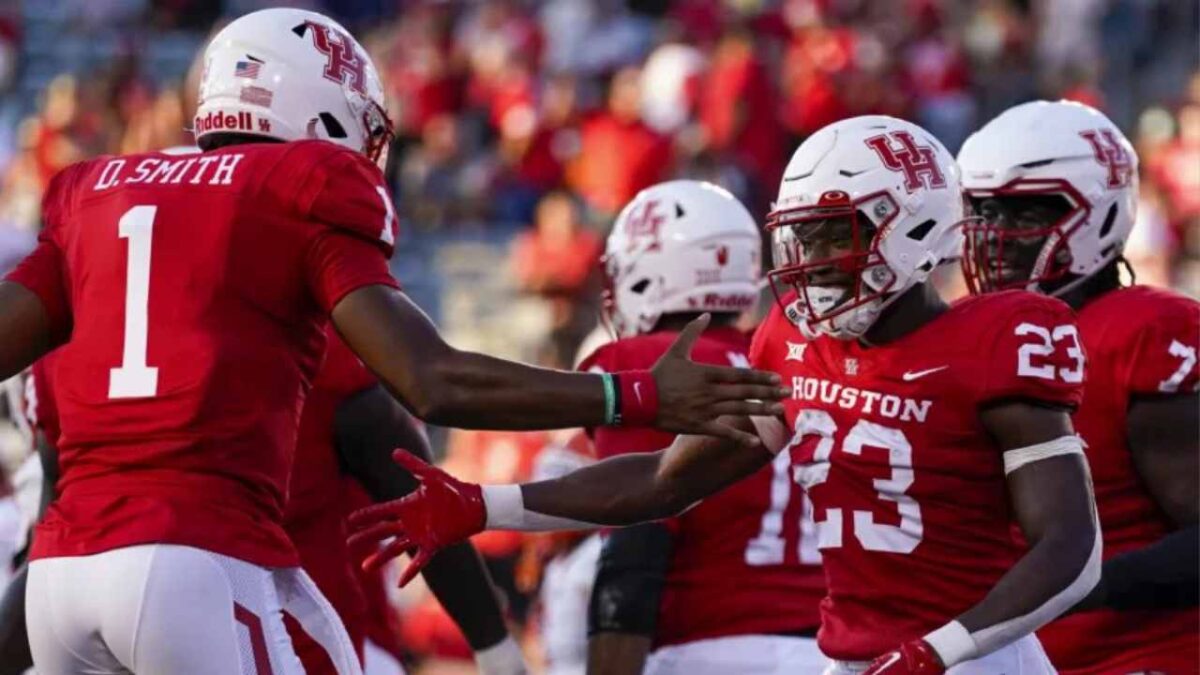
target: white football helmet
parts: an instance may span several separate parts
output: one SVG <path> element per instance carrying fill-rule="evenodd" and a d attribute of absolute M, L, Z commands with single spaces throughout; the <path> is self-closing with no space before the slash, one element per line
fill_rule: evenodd
<path fill-rule="evenodd" d="M 650 332 L 663 314 L 693 312 L 741 312 L 752 307 L 757 297 L 760 276 L 761 242 L 758 228 L 748 210 L 729 192 L 711 183 L 691 180 L 676 180 L 655 185 L 640 192 L 618 215 L 606 246 L 604 265 L 606 275 L 605 312 L 617 336 L 622 338 Z"/>
<path fill-rule="evenodd" d="M 198 108 L 193 128 L 198 145 L 209 134 L 222 132 L 255 135 L 287 141 L 316 138 L 327 140 L 363 153 L 378 162 L 391 137 L 393 128 L 385 113 L 383 89 L 376 68 L 362 46 L 336 21 L 315 12 L 286 8 L 260 10 L 238 18 L 219 32 L 206 47 Z"/>
<path fill-rule="evenodd" d="M 925 280 L 940 263 L 957 258 L 960 248 L 963 207 L 958 170 L 953 157 L 935 137 L 915 124 L 888 116 L 860 116 L 829 125 L 812 135 L 796 150 L 787 167 L 767 227 L 772 239 L 773 268 L 769 276 L 784 313 L 811 339 L 824 333 L 840 340 L 862 337 L 887 305 L 907 289 Z M 830 231 L 838 232 L 832 237 L 843 246 L 829 246 Z M 830 283 L 830 273 L 843 277 L 842 283 Z M 780 291 L 795 290 L 795 299 Z"/>
<path fill-rule="evenodd" d="M 1016 287 L 1061 296 L 1120 255 L 1134 225 L 1138 186 L 1138 158 L 1130 142 L 1105 115 L 1086 105 L 1065 101 L 1037 101 L 1010 108 L 967 139 L 958 157 L 963 173 L 963 188 L 970 204 L 977 207 L 990 200 L 997 204 L 996 213 L 979 213 L 965 228 L 964 272 L 973 294 Z M 1038 200 L 1054 214 L 1055 221 L 1002 208 L 1004 204 L 1038 204 Z M 1023 268 L 1015 258 L 1023 249 L 1030 253 Z"/>

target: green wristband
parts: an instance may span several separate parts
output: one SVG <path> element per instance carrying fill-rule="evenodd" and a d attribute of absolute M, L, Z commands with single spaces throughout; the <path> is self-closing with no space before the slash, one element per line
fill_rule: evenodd
<path fill-rule="evenodd" d="M 609 373 L 601 373 L 604 388 L 605 400 L 605 425 L 611 425 L 615 423 L 617 414 L 616 405 L 616 390 L 614 376 Z"/>

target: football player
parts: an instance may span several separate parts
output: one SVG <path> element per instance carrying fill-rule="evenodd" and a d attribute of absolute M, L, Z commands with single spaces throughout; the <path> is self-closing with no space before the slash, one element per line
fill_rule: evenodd
<path fill-rule="evenodd" d="M 800 464 L 796 475 L 811 498 L 827 584 L 818 641 L 831 673 L 1053 673 L 1033 631 L 1071 607 L 1094 586 L 1099 576 L 1101 544 L 1086 463 L 1069 415 L 1080 399 L 1085 365 L 1071 310 L 1058 300 L 1018 291 L 973 297 L 948 306 L 926 280 L 940 262 L 960 255 L 963 203 L 955 159 L 926 130 L 894 118 L 868 115 L 831 124 L 805 141 L 790 160 L 768 228 L 773 242 L 773 280 L 788 292 L 755 335 L 750 363 L 782 373 L 793 389 L 785 417 L 726 417 L 727 422 L 760 433 L 764 446 L 740 448 L 721 440 L 682 435 L 666 450 L 612 457 L 553 482 L 478 487 L 399 456 L 417 471 L 424 484 L 403 500 L 358 511 L 350 520 L 357 539 L 397 536 L 393 549 L 415 548 L 421 556 L 482 529 L 578 527 L 585 523 L 628 524 L 672 516 L 722 487 L 759 470 L 786 449 Z M 1010 527 L 1015 520 L 1030 543 L 1027 551 L 1016 547 Z"/>
<path fill-rule="evenodd" d="M 737 673 L 793 672 L 822 668 L 824 660 L 814 642 L 824 585 L 810 520 L 807 537 L 801 536 L 805 497 L 792 479 L 789 453 L 780 453 L 775 461 L 675 518 L 613 531 L 606 539 L 590 607 L 589 673 L 596 675 Z M 712 312 L 713 322 L 694 347 L 693 358 L 710 363 L 748 366 L 749 337 L 732 325 L 758 298 L 761 260 L 761 233 L 746 208 L 722 188 L 695 180 L 666 182 L 644 190 L 622 210 L 607 241 L 605 309 L 617 340 L 598 349 L 581 364 L 581 369 L 612 371 L 645 367 L 660 357 L 680 330 L 701 312 Z M 674 436 L 649 429 L 594 429 L 597 458 L 660 450 L 670 445 Z"/>
<path fill-rule="evenodd" d="M 361 660 L 371 618 L 357 568 L 345 543 L 345 518 L 356 505 L 397 498 L 410 492 L 416 486 L 411 476 L 390 460 L 392 449 L 402 446 L 427 463 L 433 458 L 426 438 L 400 404 L 377 381 L 331 328 L 327 331 L 328 345 L 324 361 L 307 397 L 300 421 L 296 454 L 289 483 L 284 527 L 297 549 L 301 564 L 338 613 Z M 427 584 L 461 630 L 474 651 L 479 671 L 485 675 L 515 675 L 526 672 L 520 648 L 508 633 L 493 585 L 479 556 L 468 542 L 440 553 L 423 572 Z M 317 643 L 294 631 L 289 631 L 307 675 L 329 672 L 330 665 Z"/>
<path fill-rule="evenodd" d="M 297 548 L 301 564 L 338 613 L 361 662 L 368 618 L 363 591 L 344 541 L 344 518 L 359 501 L 362 488 L 369 492 L 361 499 L 389 499 L 407 494 L 413 487 L 412 477 L 390 461 L 391 449 L 401 445 L 428 462 L 431 455 L 426 441 L 402 407 L 378 383 L 332 330 L 327 331 L 328 350 L 304 405 L 284 521 L 285 529 Z M 454 549 L 448 549 L 432 561 L 423 575 L 473 647 L 481 674 L 514 675 L 525 671 L 519 646 L 510 638 L 485 568 L 470 544 L 465 543 Z M 43 509 L 53 498 L 59 425 L 51 373 L 54 352 L 34 363 L 26 385 L 26 417 L 35 432 L 46 478 L 42 492 Z M 22 567 L 12 590 L 6 589 L 4 602 L 0 604 L 1 673 L 22 673 L 33 665 L 24 628 L 24 591 L 27 568 Z M 318 643 L 289 629 L 306 674 L 330 673 L 331 664 Z"/>
<path fill-rule="evenodd" d="M 58 496 L 35 532 L 26 591 L 29 636 L 36 667 L 45 672 L 234 673 L 296 672 L 300 666 L 284 630 L 280 609 L 310 621 L 303 629 L 328 651 L 338 672 L 358 672 L 357 659 L 336 614 L 307 577 L 282 526 L 285 489 L 303 400 L 324 349 L 324 327 L 330 318 L 347 343 L 417 416 L 445 425 L 518 429 L 648 422 L 675 432 L 715 433 L 750 444 L 758 440 L 716 420 L 721 413 L 768 413 L 783 395 L 774 375 L 691 363 L 685 356 L 703 320 L 691 328 L 654 369 L 602 376 L 538 369 L 453 349 L 400 290 L 386 267 L 397 231 L 391 198 L 377 165 L 391 136 L 377 73 L 363 49 L 340 25 L 317 13 L 273 8 L 240 17 L 217 34 L 207 48 L 194 129 L 202 154 L 183 156 L 153 153 L 88 160 L 57 173 L 46 191 L 40 245 L 0 285 L 0 379 L 8 378 L 60 344 L 54 380 L 62 427 Z"/>
<path fill-rule="evenodd" d="M 1072 419 L 1084 442 L 1093 477 L 1106 557 L 1101 581 L 1084 606 L 1107 608 L 1063 618 L 1038 633 L 1054 663 L 1062 672 L 1120 674 L 1135 672 L 1196 673 L 1200 657 L 1200 610 L 1195 609 L 1200 536 L 1197 530 L 1200 486 L 1200 403 L 1197 399 L 1197 350 L 1200 345 L 1200 302 L 1166 290 L 1138 285 L 1122 286 L 1119 275 L 1123 248 L 1135 223 L 1139 159 L 1123 133 L 1100 112 L 1079 103 L 1038 101 L 1011 108 L 983 127 L 966 142 L 959 156 L 965 192 L 978 221 L 968 225 L 963 268 L 972 291 L 983 294 L 1017 287 L 1059 298 L 1078 311 L 1079 338 L 1089 360 L 1084 400 Z"/>

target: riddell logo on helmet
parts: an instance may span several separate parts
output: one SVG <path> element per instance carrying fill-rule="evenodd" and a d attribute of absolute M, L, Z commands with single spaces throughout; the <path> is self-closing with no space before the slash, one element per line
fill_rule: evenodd
<path fill-rule="evenodd" d="M 258 119 L 256 126 L 254 116 L 250 113 L 245 111 L 234 113 L 223 113 L 219 111 L 212 111 L 202 117 L 198 116 L 194 119 L 193 131 L 197 134 L 212 131 L 242 131 L 267 133 L 271 131 L 270 121 L 266 119 Z"/>
<path fill-rule="evenodd" d="M 756 299 L 752 296 L 744 294 L 730 294 L 708 293 L 700 298 L 693 297 L 688 300 L 691 309 L 697 309 L 704 308 L 714 310 L 743 311 L 751 307 Z"/>
<path fill-rule="evenodd" d="M 893 171 L 904 173 L 904 189 L 910 194 L 923 186 L 929 189 L 946 187 L 946 180 L 936 160 L 934 148 L 926 145 L 918 145 L 909 131 L 894 131 L 887 134 L 877 136 L 866 139 L 865 143 L 878 154 L 885 167 Z"/>
<path fill-rule="evenodd" d="M 1133 163 L 1129 154 L 1111 129 L 1084 130 L 1078 134 L 1091 145 L 1095 160 L 1107 169 L 1108 174 L 1107 185 L 1110 189 L 1124 187 L 1129 185 L 1133 174 Z"/>

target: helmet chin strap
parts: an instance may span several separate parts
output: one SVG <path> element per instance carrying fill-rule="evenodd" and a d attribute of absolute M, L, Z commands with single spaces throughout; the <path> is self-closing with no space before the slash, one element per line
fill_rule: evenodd
<path fill-rule="evenodd" d="M 825 335 L 835 339 L 844 340 L 859 339 L 863 337 L 887 308 L 915 284 L 915 280 L 883 297 L 874 299 L 837 316 L 814 323 L 808 320 L 806 308 L 803 300 L 799 299 L 788 309 L 787 313 L 805 336 L 809 340 Z M 811 287 L 808 292 L 811 297 L 813 291 L 840 291 L 840 295 L 829 307 L 836 307 L 848 292 L 848 289 L 834 289 L 827 287 Z"/>
<path fill-rule="evenodd" d="M 1095 276 L 1099 271 L 1104 269 L 1111 261 L 1122 255 L 1123 251 L 1119 250 L 1115 250 L 1104 258 L 1092 273 L 1085 275 L 1076 275 L 1076 277 L 1061 287 L 1048 292 L 1042 290 L 1037 283 L 1031 284 L 1032 288 L 1035 292 L 1041 292 L 1052 297 L 1061 298 L 1089 280 Z"/>

